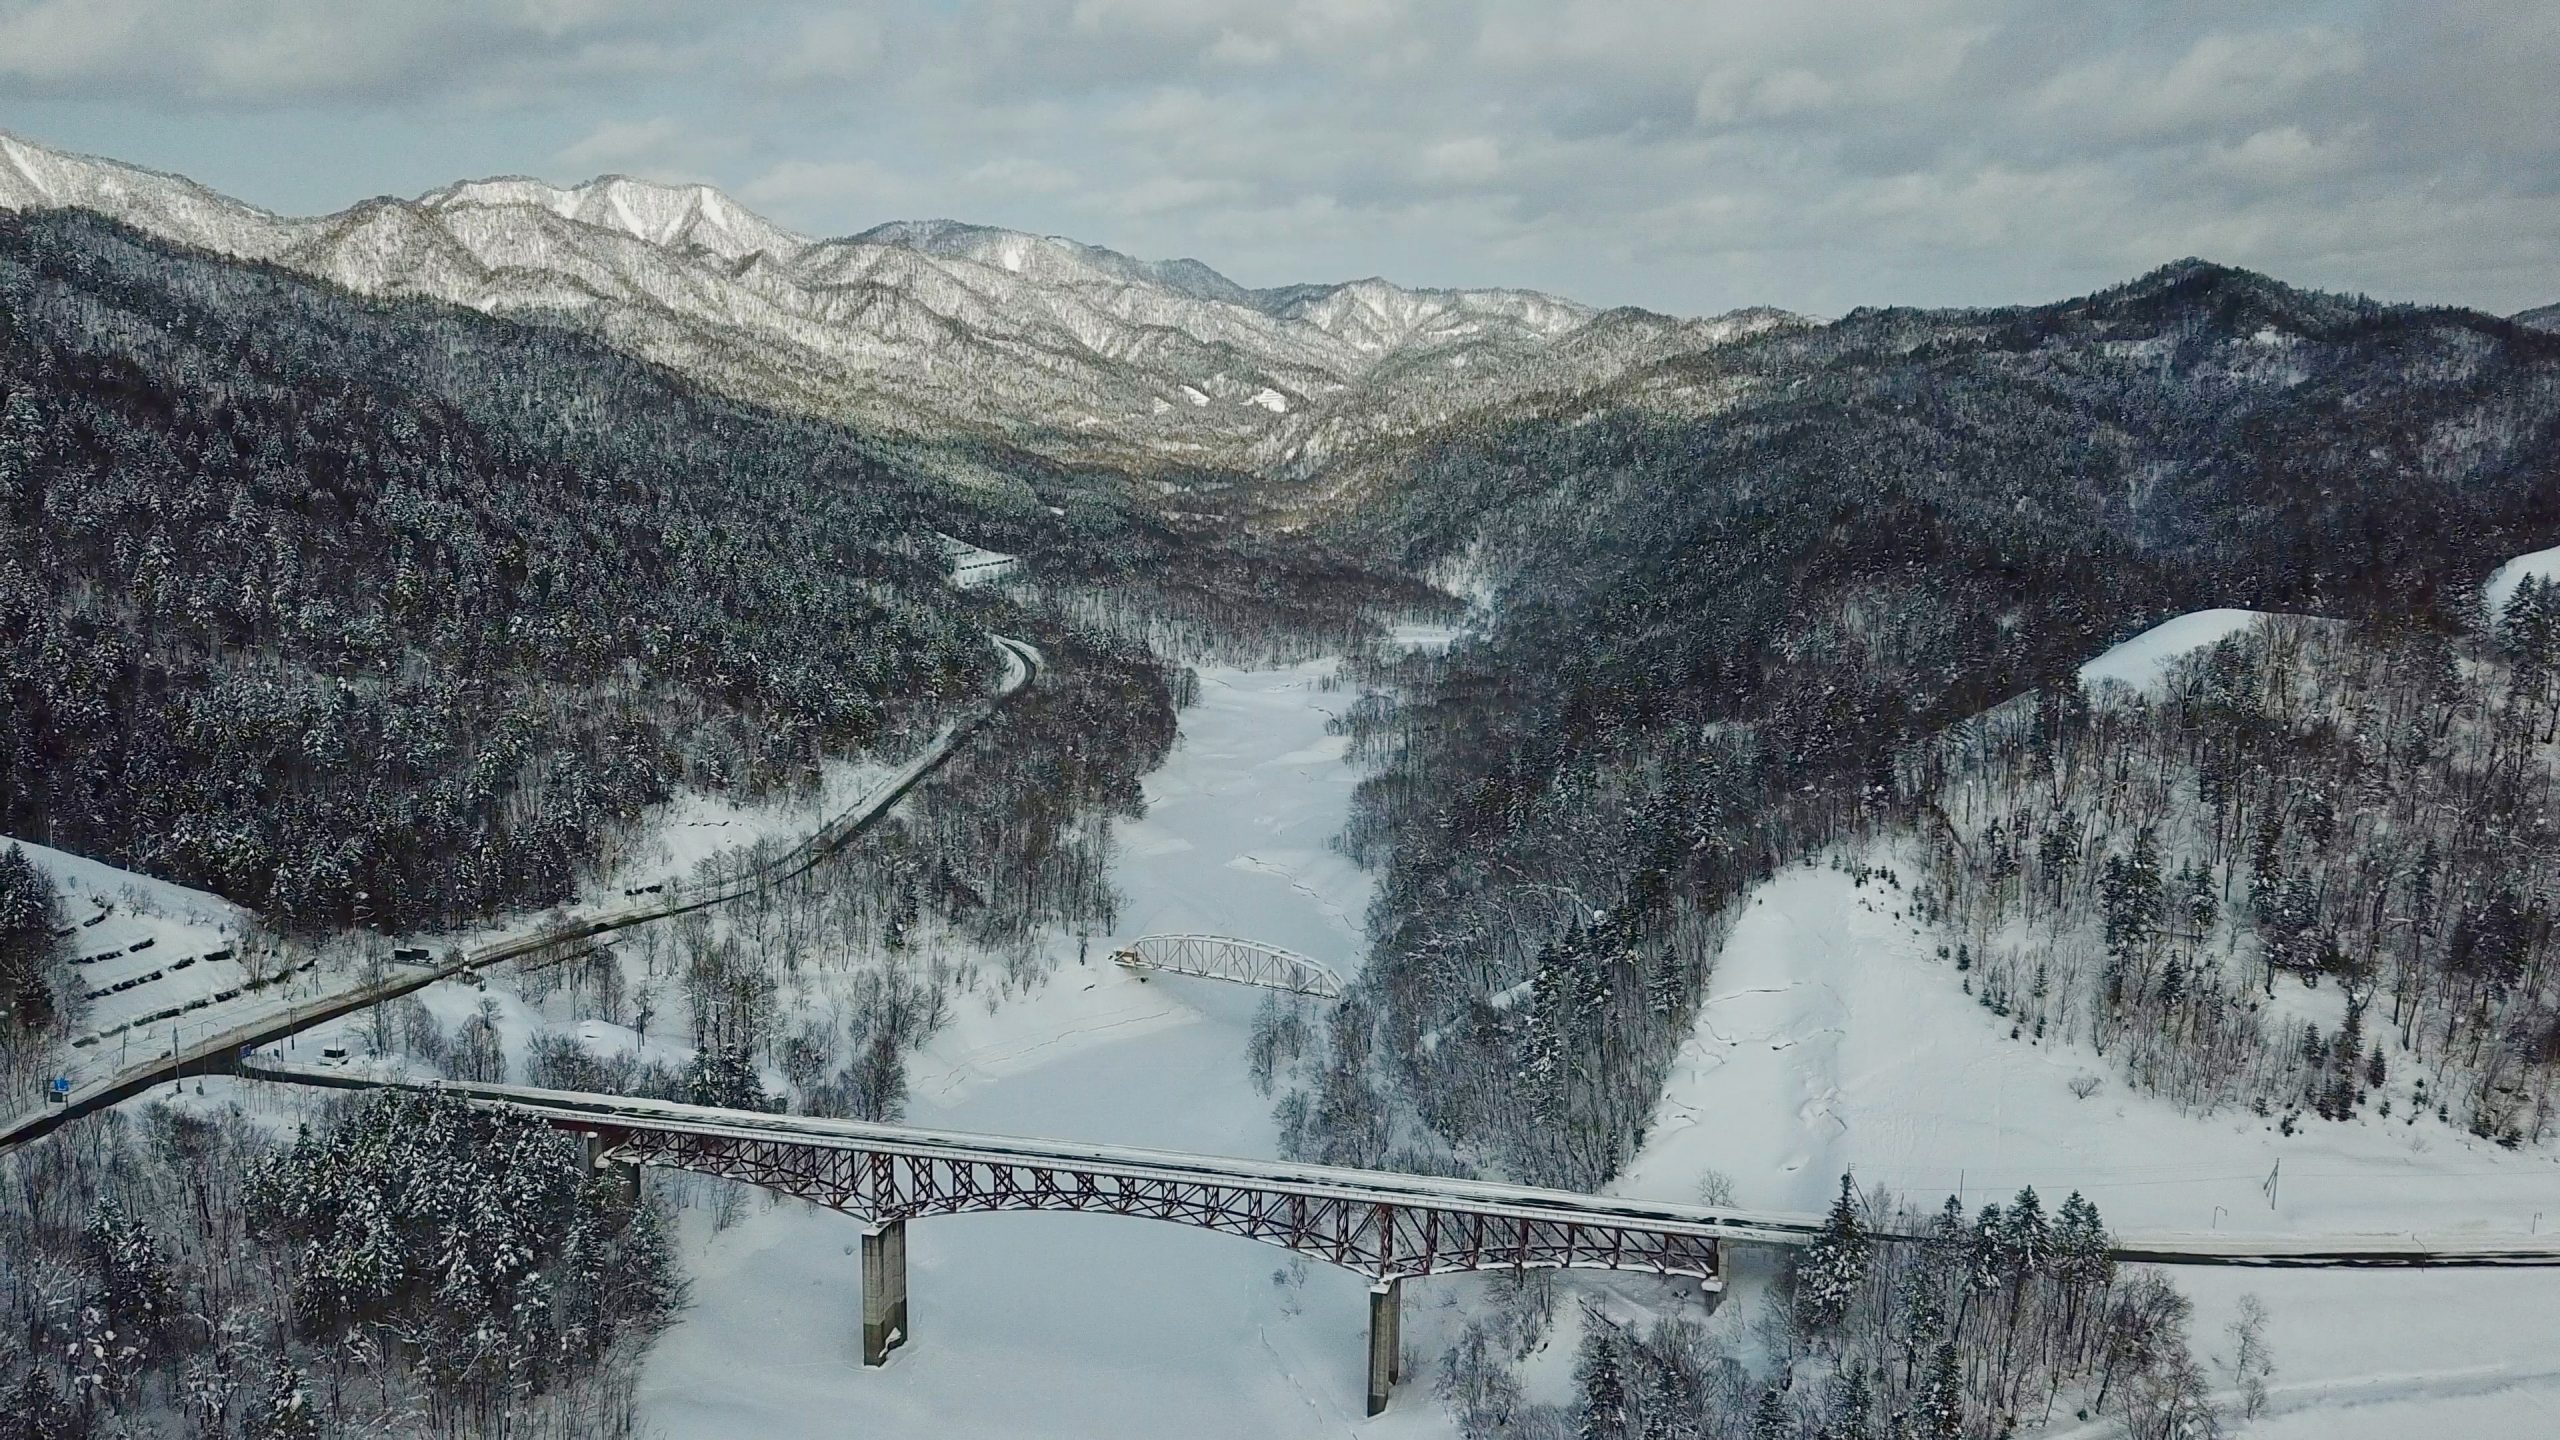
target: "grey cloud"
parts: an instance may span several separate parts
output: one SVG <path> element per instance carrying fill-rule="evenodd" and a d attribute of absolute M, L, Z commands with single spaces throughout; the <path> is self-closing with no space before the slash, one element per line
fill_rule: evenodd
<path fill-rule="evenodd" d="M 2560 8 L 2539 0 L 2437 0 L 2406 6 L 2299 0 L 2239 7 L 2182 0 L 2095 7 L 2066 0 L 1153 0 L 888 0 L 872 5 L 349 4 L 302 0 L 0 0 L 0 85 L 35 95 L 126 93 L 135 108 L 353 104 L 385 91 L 455 118 L 513 106 L 549 129 L 527 164 L 653 164 L 706 172 L 797 229 L 841 234 L 902 213 L 935 213 L 1065 233 L 1144 254 L 1195 254 L 1253 284 L 1383 271 L 1419 283 L 1527 283 L 1594 300 L 1694 311 L 1762 301 L 1828 311 L 1863 301 L 1978 302 L 2098 285 L 2187 252 L 2258 266 L 2298 281 L 2511 309 L 2560 297 L 2550 238 L 2560 234 Z"/>
<path fill-rule="evenodd" d="M 681 13 L 671 2 L 619 5 L 602 0 L 439 0 L 434 5 L 375 0 L 0 0 L 0 74 L 26 91 L 93 94 L 108 87 L 140 104 L 200 102 L 255 106 L 329 99 L 355 101 L 465 94 L 477 97 L 563 70 L 598 76 L 650 69 L 682 38 L 669 22 Z"/>

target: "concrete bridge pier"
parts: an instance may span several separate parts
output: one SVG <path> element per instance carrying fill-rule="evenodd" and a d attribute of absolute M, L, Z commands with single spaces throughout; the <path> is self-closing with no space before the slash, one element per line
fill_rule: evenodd
<path fill-rule="evenodd" d="M 1367 1414 L 1374 1417 L 1386 1408 L 1393 1384 L 1400 1379 L 1400 1314 L 1401 1278 L 1391 1278 L 1374 1283 L 1370 1290 L 1369 1352 Z"/>
<path fill-rule="evenodd" d="M 863 1313 L 863 1365 L 885 1365 L 889 1351 L 906 1343 L 908 1336 L 905 1221 L 892 1219 L 867 1227 L 862 1237 Z"/>
<path fill-rule="evenodd" d="M 591 1174 L 598 1174 L 610 1184 L 619 1202 L 627 1207 L 637 1203 L 640 1187 L 640 1166 L 635 1162 L 607 1158 L 609 1144 L 603 1136 L 595 1132 L 586 1132 L 582 1135 L 585 1167 Z"/>

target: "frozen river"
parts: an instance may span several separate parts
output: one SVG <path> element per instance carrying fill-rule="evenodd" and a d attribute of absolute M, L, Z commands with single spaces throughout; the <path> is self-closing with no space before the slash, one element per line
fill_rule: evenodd
<path fill-rule="evenodd" d="M 757 1436 L 1278 1436 L 1452 1433 L 1427 1391 L 1410 1387 L 1377 1423 L 1363 1420 L 1364 1282 L 1251 1242 L 1163 1223 L 1109 1216 L 1008 1214 L 929 1219 L 909 1226 L 912 1342 L 878 1372 L 859 1367 L 858 1223 L 830 1212 L 783 1204 L 761 1209 L 693 1251 L 695 1306 L 654 1348 L 640 1388 L 644 1421 L 676 1440 Z M 1170 761 L 1146 782 L 1147 818 L 1119 828 L 1113 878 L 1125 899 L 1119 931 L 1078 966 L 1073 938 L 1060 940 L 1051 983 L 992 1012 L 973 1005 L 915 1061 L 909 1117 L 921 1124 L 1264 1157 L 1276 1149 L 1269 1101 L 1252 1089 L 1243 1057 L 1259 991 L 1175 977 L 1141 982 L 1102 959 L 1119 940 L 1168 930 L 1231 933 L 1279 944 L 1354 973 L 1369 880 L 1328 845 L 1343 828 L 1357 776 L 1325 725 L 1350 697 L 1324 687 L 1329 661 L 1270 671 L 1206 670 Z M 1428 1290 L 1408 1299 L 1408 1335 L 1417 1327 Z"/>

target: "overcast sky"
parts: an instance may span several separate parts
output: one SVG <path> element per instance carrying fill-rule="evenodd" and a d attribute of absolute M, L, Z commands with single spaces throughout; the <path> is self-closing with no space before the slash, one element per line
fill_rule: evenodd
<path fill-rule="evenodd" d="M 0 0 L 0 129 L 183 173 L 266 207 L 301 214 L 495 172 L 574 181 L 605 171 L 712 182 L 795 229 L 841 235 L 887 219 L 945 216 L 1071 236 L 1148 257 L 1193 255 L 1251 285 L 1381 274 L 1408 284 L 1515 284 L 1688 314 L 1763 302 L 1831 314 L 1861 303 L 1981 303 L 2077 294 L 2188 253 L 2264 269 L 2294 282 L 2509 310 L 2560 300 L 2560 0 L 2399 0 L 2353 3 L 1940 0 L 1525 0 L 1398 4 L 1380 0 L 895 0 L 817 5 L 696 0 Z"/>

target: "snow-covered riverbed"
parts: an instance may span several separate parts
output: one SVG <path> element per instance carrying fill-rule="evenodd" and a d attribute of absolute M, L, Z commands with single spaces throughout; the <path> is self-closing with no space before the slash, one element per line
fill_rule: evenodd
<path fill-rule="evenodd" d="M 933 1219 L 910 1225 L 911 1344 L 877 1372 L 859 1367 L 859 1225 L 845 1216 L 787 1204 L 760 1208 L 689 1253 L 695 1306 L 653 1350 L 640 1390 L 645 1421 L 674 1440 L 819 1436 L 1300 1436 L 1348 1431 L 1400 1436 L 1452 1433 L 1427 1391 L 1412 1386 L 1379 1422 L 1362 1420 L 1366 1299 L 1360 1279 L 1247 1241 L 1167 1224 L 1105 1216 L 1004 1214 Z M 1207 671 L 1169 763 L 1147 781 L 1148 817 L 1120 830 L 1113 878 L 1126 899 L 1119 935 L 1095 938 L 1084 965 L 1062 937 L 1049 985 L 992 1012 L 973 1004 L 915 1060 L 909 1117 L 923 1124 L 1257 1156 L 1274 1153 L 1269 1102 L 1251 1088 L 1244 1057 L 1258 991 L 1173 977 L 1141 982 L 1104 959 L 1116 942 L 1153 931 L 1212 931 L 1261 938 L 1354 972 L 1369 880 L 1334 850 L 1358 776 L 1324 726 L 1350 696 L 1324 688 L 1331 661 L 1269 671 Z"/>

